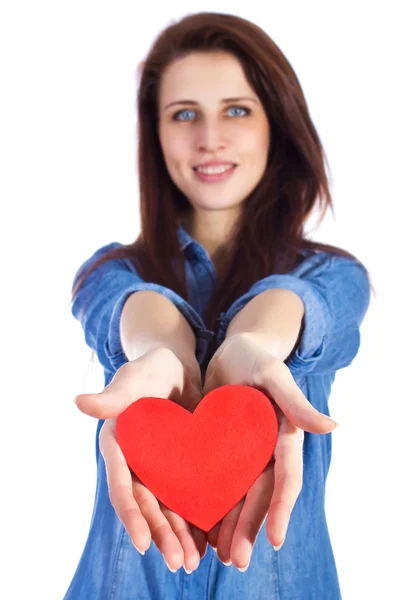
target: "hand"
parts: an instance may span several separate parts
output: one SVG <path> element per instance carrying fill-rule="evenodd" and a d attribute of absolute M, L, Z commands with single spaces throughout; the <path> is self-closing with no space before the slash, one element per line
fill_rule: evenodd
<path fill-rule="evenodd" d="M 130 469 L 116 439 L 116 417 L 139 398 L 149 396 L 169 398 L 193 412 L 202 397 L 201 388 L 201 373 L 199 365 L 195 360 L 184 366 L 173 352 L 165 348 L 157 348 L 137 359 L 124 364 L 118 370 L 109 384 L 98 394 L 82 394 L 77 396 L 75 400 L 79 410 L 90 416 L 105 420 L 99 436 L 100 450 L 105 461 L 110 501 L 136 548 L 141 552 L 148 550 L 153 539 L 170 569 L 177 569 L 184 565 L 185 570 L 192 571 L 197 568 L 207 549 L 207 538 L 206 533 L 188 522 L 161 503 L 143 484 Z"/>
<path fill-rule="evenodd" d="M 273 403 L 278 417 L 278 436 L 273 458 L 249 490 L 245 497 L 214 527 L 207 534 L 208 543 L 215 549 L 220 560 L 226 564 L 231 562 L 242 570 L 246 570 L 249 564 L 252 550 L 258 534 L 268 514 L 266 536 L 274 547 L 280 546 L 284 541 L 291 513 L 302 487 L 302 477 L 303 469 L 302 454 L 304 431 L 315 433 L 329 433 L 335 428 L 336 423 L 315 409 L 297 386 L 286 364 L 265 350 L 262 337 L 255 333 L 236 334 L 226 340 L 218 349 L 210 361 L 206 372 L 203 393 L 205 395 L 217 387 L 232 384 L 249 385 L 264 392 Z"/>

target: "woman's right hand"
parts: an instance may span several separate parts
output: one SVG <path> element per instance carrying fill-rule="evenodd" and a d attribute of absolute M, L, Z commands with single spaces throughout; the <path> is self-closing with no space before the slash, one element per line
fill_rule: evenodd
<path fill-rule="evenodd" d="M 110 500 L 118 516 L 136 548 L 142 553 L 150 547 L 152 538 L 162 554 L 168 567 L 173 570 L 184 566 L 186 571 L 192 571 L 197 568 L 207 549 L 207 534 L 170 510 L 149 491 L 130 469 L 116 439 L 116 417 L 120 414 L 132 403 L 142 397 L 165 397 L 178 403 L 193 412 L 202 397 L 201 372 L 196 360 L 184 365 L 172 351 L 166 348 L 157 348 L 135 360 L 126 363 L 120 367 L 109 384 L 98 394 L 80 394 L 75 399 L 78 408 L 87 415 L 105 420 L 99 435 L 100 450 L 105 461 Z"/>

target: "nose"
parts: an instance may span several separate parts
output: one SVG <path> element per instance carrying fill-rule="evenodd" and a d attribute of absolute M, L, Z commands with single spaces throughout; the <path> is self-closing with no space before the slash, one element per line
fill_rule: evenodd
<path fill-rule="evenodd" d="M 199 125 L 197 133 L 197 150 L 213 152 L 226 147 L 226 139 L 224 129 L 220 124 L 213 120 L 207 120 L 209 121 L 204 121 Z"/>

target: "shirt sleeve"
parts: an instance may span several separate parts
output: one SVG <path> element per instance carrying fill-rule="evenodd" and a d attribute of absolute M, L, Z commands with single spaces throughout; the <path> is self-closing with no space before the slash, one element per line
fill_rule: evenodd
<path fill-rule="evenodd" d="M 164 295 L 177 307 L 192 327 L 196 336 L 196 358 L 201 364 L 207 351 L 208 344 L 214 335 L 213 331 L 207 330 L 201 317 L 191 305 L 172 290 L 163 286 L 149 282 L 145 282 L 138 274 L 131 262 L 127 259 L 112 259 L 99 266 L 87 277 L 72 302 L 72 314 L 82 325 L 86 342 L 90 348 L 94 350 L 106 373 L 113 373 L 129 360 L 123 351 L 120 334 L 120 323 L 123 306 L 130 295 L 136 291 L 145 290 L 155 291 Z M 114 242 L 99 249 L 87 260 L 80 267 L 74 277 L 72 290 L 79 278 L 90 268 L 92 264 L 108 251 L 123 244 Z"/>
<path fill-rule="evenodd" d="M 305 259 L 298 267 L 288 274 L 275 274 L 262 279 L 255 283 L 248 292 L 235 301 L 221 319 L 217 341 L 222 342 L 225 336 L 228 325 L 235 315 L 254 297 L 265 290 L 278 288 L 290 290 L 298 295 L 304 303 L 303 333 L 295 351 L 285 361 L 294 376 L 299 379 L 308 374 L 332 373 L 351 364 L 358 351 L 360 344 L 360 327 L 370 303 L 370 288 L 367 271 L 364 266 L 352 259 L 324 252 Z"/>

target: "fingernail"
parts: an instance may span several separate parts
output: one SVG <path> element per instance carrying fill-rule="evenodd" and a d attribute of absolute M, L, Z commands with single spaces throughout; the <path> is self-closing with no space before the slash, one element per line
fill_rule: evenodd
<path fill-rule="evenodd" d="M 284 542 L 283 542 L 278 546 L 273 546 L 274 550 L 277 551 L 281 548 Z"/>
<path fill-rule="evenodd" d="M 229 566 L 232 565 L 232 561 L 226 562 L 226 563 L 222 561 L 225 566 Z"/>
<path fill-rule="evenodd" d="M 138 548 L 137 547 L 134 543 L 133 544 L 135 548 L 140 554 L 144 555 L 145 553 L 145 551 L 142 551 Z"/>
<path fill-rule="evenodd" d="M 166 565 L 170 571 L 174 573 L 177 572 L 177 569 L 172 569 L 168 564 L 164 556 L 164 560 Z"/>
<path fill-rule="evenodd" d="M 248 569 L 249 565 L 249 562 L 245 567 L 241 568 L 238 568 L 239 571 L 244 572 Z"/>
<path fill-rule="evenodd" d="M 193 572 L 191 571 L 186 570 L 185 566 L 183 566 L 184 569 L 187 574 L 191 574 Z"/>
<path fill-rule="evenodd" d="M 213 552 L 217 552 L 217 549 L 215 547 L 211 546 L 211 548 L 215 551 Z"/>
<path fill-rule="evenodd" d="M 168 564 L 167 562 L 166 564 L 168 568 L 172 573 L 176 573 L 177 571 L 177 569 L 172 569 Z"/>

